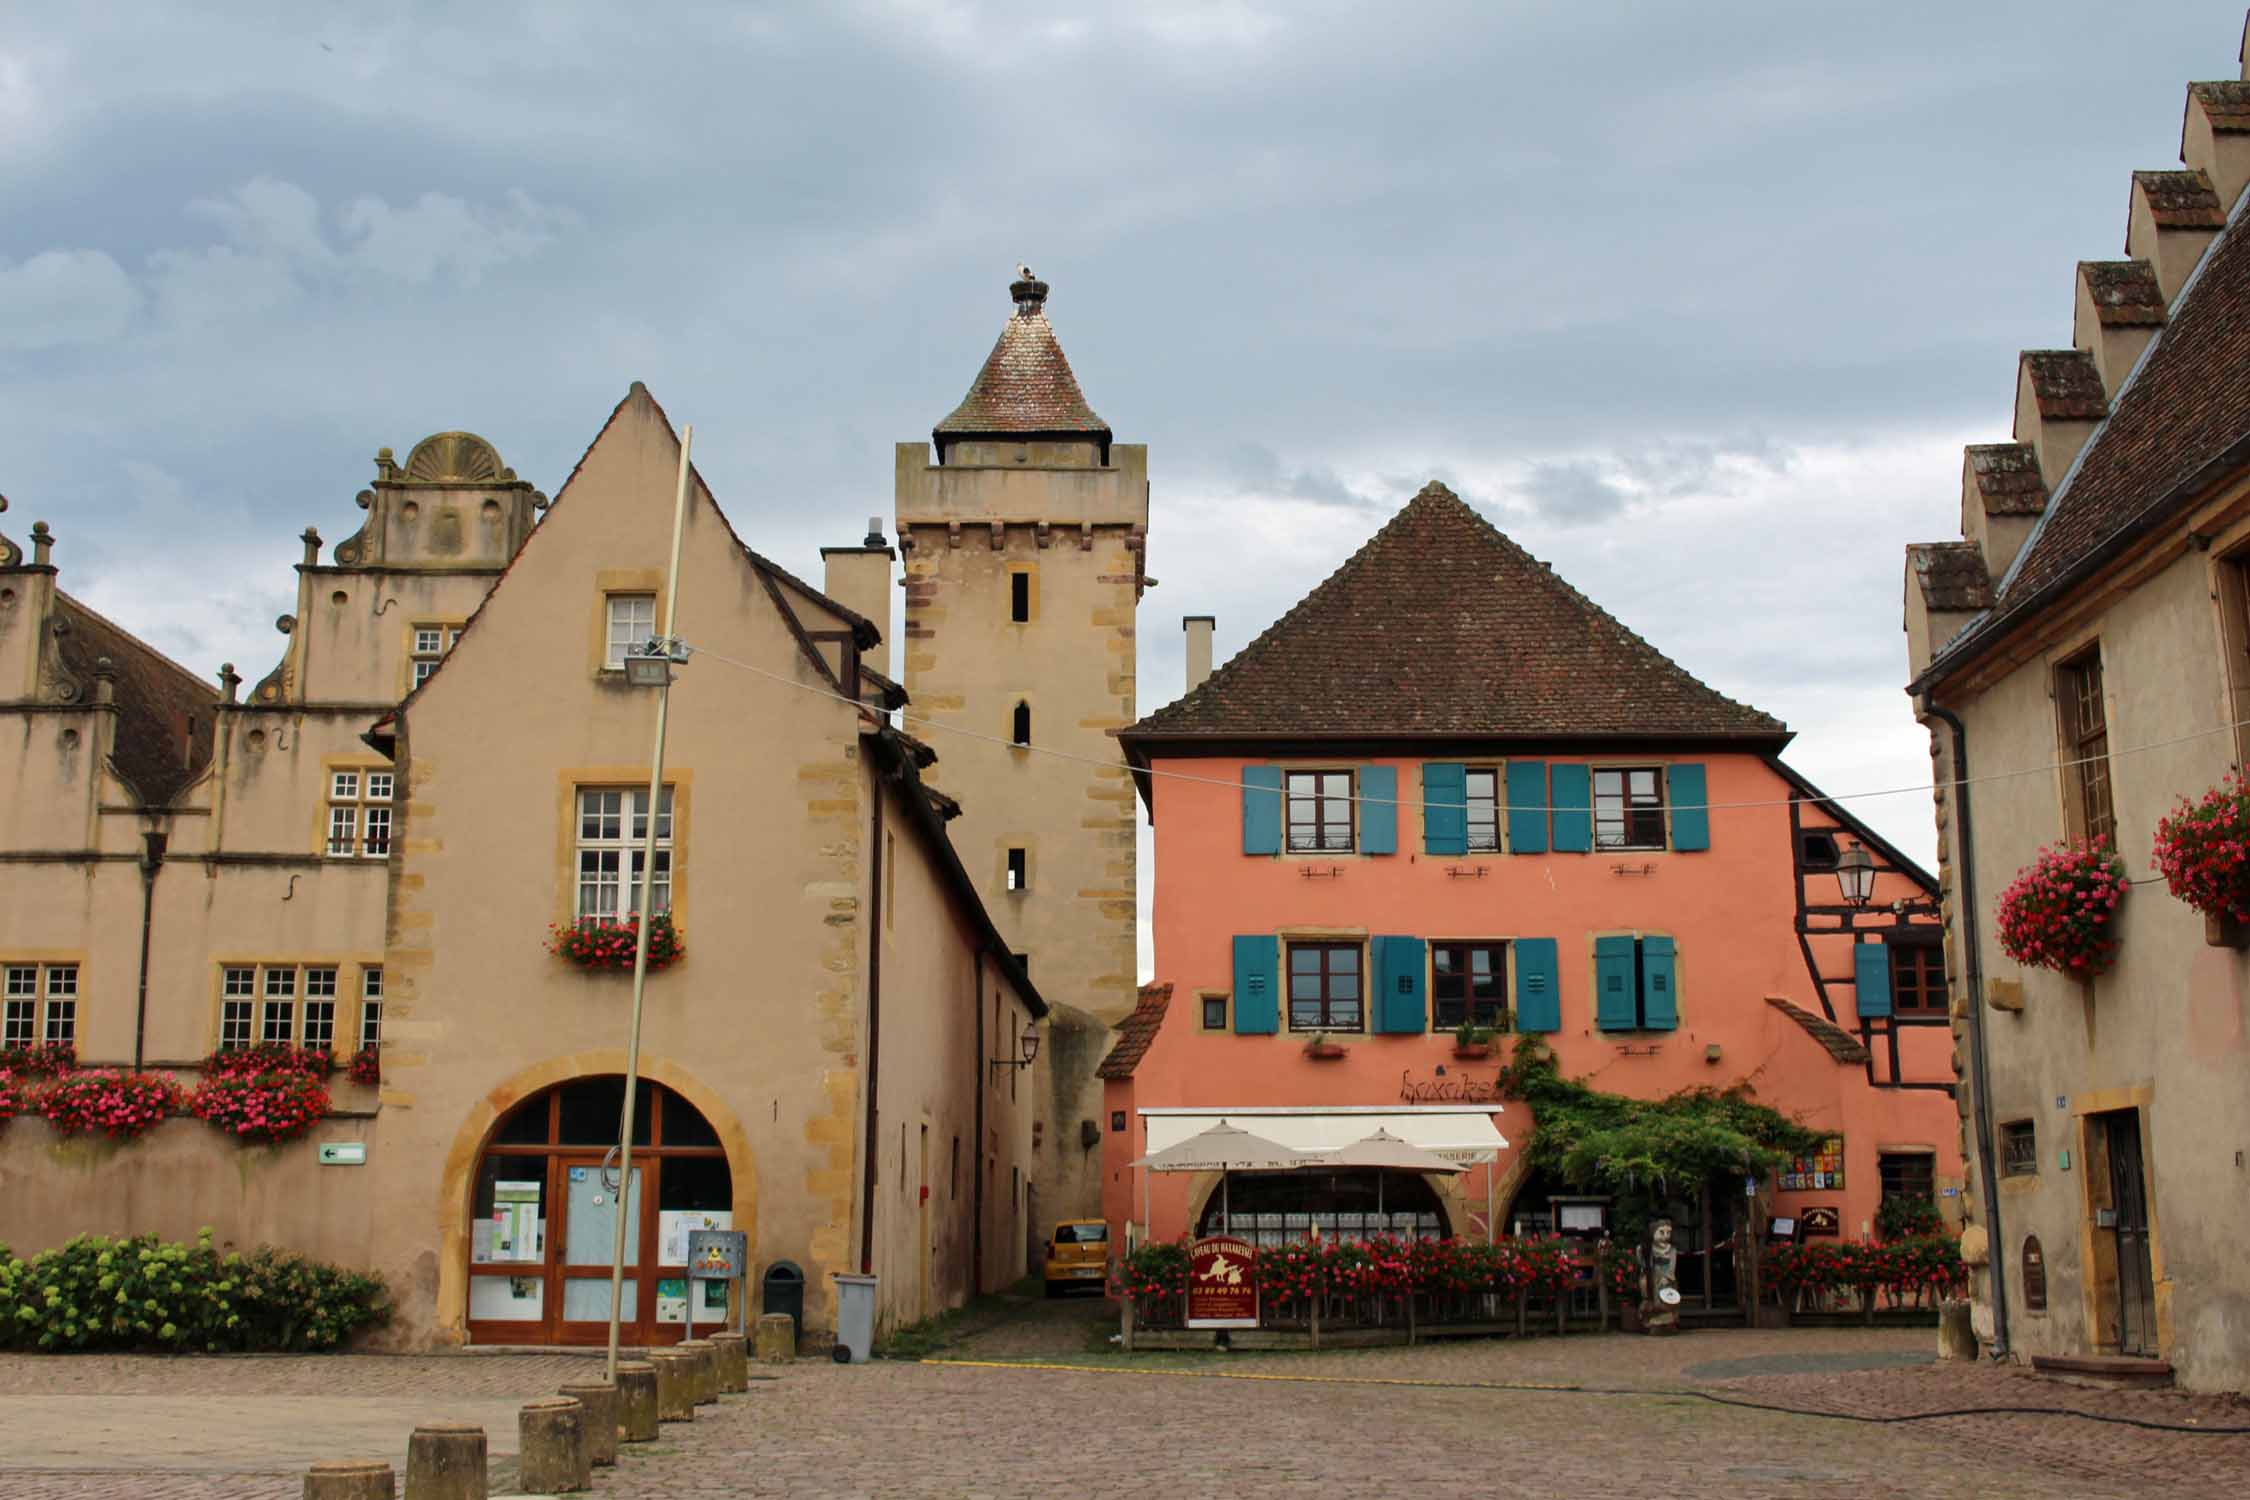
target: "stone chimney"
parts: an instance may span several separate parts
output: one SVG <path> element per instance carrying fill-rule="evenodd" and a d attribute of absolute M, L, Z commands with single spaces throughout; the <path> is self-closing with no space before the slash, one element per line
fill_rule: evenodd
<path fill-rule="evenodd" d="M 880 516 L 869 518 L 867 535 L 859 546 L 821 548 L 824 570 L 823 590 L 830 598 L 872 621 L 884 637 L 877 645 L 861 653 L 862 665 L 889 678 L 891 674 L 889 653 L 891 569 L 896 554 L 883 536 Z"/>
<path fill-rule="evenodd" d="M 2145 261 L 2081 262 L 2077 266 L 2073 344 L 2091 354 L 2107 396 L 2113 400 L 2142 352 L 2167 320 L 2166 306 L 2152 265 Z"/>
<path fill-rule="evenodd" d="M 1207 615 L 1182 617 L 1186 640 L 1185 692 L 1192 693 L 1211 675 L 1213 664 L 1213 639 L 1216 617 Z"/>

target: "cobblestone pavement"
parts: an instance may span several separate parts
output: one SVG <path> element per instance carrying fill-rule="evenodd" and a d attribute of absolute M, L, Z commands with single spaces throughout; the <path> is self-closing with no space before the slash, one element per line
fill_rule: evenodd
<path fill-rule="evenodd" d="M 1391 1492 L 1509 1496 L 1723 1496 L 1730 1500 L 1851 1493 L 1853 1500 L 1966 1493 L 1990 1500 L 2018 1497 L 2239 1496 L 2250 1483 L 2250 1436 L 2170 1433 L 2037 1414 L 1962 1416 L 1892 1425 L 1853 1419 L 1991 1406 L 2063 1407 L 2162 1423 L 2250 1426 L 2250 1407 L 2218 1398 L 2076 1390 L 2003 1368 L 1927 1364 L 1930 1330 L 1704 1331 L 1669 1340 L 1585 1335 L 1308 1354 L 1120 1356 L 1102 1349 L 1100 1304 L 1029 1305 L 945 1353 L 953 1363 L 798 1364 L 626 1453 L 619 1469 L 597 1473 L 596 1492 L 623 1497 L 1164 1496 L 1171 1500 Z M 258 1500 L 299 1494 L 302 1459 L 247 1465 L 257 1473 L 197 1472 L 147 1434 L 65 1474 L 37 1454 L 89 1448 L 88 1429 L 173 1431 L 202 1460 L 252 1445 L 274 1458 L 307 1439 L 291 1400 L 359 1401 L 384 1417 L 357 1421 L 367 1440 L 333 1454 L 402 1456 L 411 1418 L 483 1411 L 497 1451 L 513 1434 L 513 1405 L 589 1368 L 585 1358 L 539 1356 L 229 1360 L 0 1359 L 0 1393 L 11 1421 L 0 1426 L 0 1494 L 15 1500 L 87 1500 L 99 1496 Z M 185 1433 L 172 1402 L 202 1403 L 203 1427 Z M 1808 1416 L 1716 1403 L 1704 1396 L 1840 1414 Z M 1495 1388 L 1568 1382 L 1627 1394 Z"/>

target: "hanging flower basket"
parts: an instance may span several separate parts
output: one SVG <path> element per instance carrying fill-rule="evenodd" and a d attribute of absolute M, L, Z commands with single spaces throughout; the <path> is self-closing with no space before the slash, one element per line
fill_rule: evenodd
<path fill-rule="evenodd" d="M 1343 1058 L 1346 1054 L 1346 1049 L 1342 1044 L 1330 1041 L 1325 1035 L 1316 1033 L 1307 1043 L 1304 1050 L 1307 1057 L 1316 1060 L 1334 1060 Z"/>
<path fill-rule="evenodd" d="M 286 1043 L 264 1043 L 253 1046 L 215 1051 L 202 1061 L 203 1077 L 254 1077 L 269 1074 L 287 1074 L 317 1079 L 326 1077 L 333 1068 L 333 1054 L 326 1048 L 299 1048 Z"/>
<path fill-rule="evenodd" d="M 68 1136 L 101 1131 L 116 1139 L 134 1139 L 175 1112 L 181 1098 L 178 1084 L 170 1075 L 96 1070 L 66 1074 L 37 1091 L 32 1107 L 60 1134 Z"/>
<path fill-rule="evenodd" d="M 277 1142 L 295 1139 L 330 1111 L 330 1097 L 324 1082 L 303 1072 L 285 1071 L 253 1075 L 229 1074 L 205 1077 L 188 1100 L 191 1113 L 228 1135 L 244 1141 Z"/>
<path fill-rule="evenodd" d="M 638 915 L 622 918 L 582 917 L 569 924 L 550 924 L 547 950 L 584 970 L 632 970 L 638 937 Z M 651 918 L 648 937 L 648 967 L 651 972 L 668 967 L 685 955 L 683 938 L 668 913 L 658 912 Z"/>
<path fill-rule="evenodd" d="M 2084 843 L 2063 842 L 2044 848 L 2000 895 L 1997 914 L 2002 949 L 2020 963 L 2088 980 L 2106 972 L 2113 962 L 2117 946 L 2114 928 L 2117 909 L 2129 889 L 2124 864 L 2104 836 Z"/>
<path fill-rule="evenodd" d="M 2193 803 L 2184 797 L 2170 815 L 2158 822 L 2151 865 L 2163 875 L 2170 893 L 2206 917 L 2207 939 L 2214 946 L 2242 947 L 2250 938 L 2250 786 L 2239 773 L 2233 772 Z"/>

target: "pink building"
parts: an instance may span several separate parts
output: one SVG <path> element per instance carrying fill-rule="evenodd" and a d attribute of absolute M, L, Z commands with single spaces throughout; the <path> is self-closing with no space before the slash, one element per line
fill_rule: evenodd
<path fill-rule="evenodd" d="M 1543 1035 L 1567 1074 L 1636 1098 L 1738 1082 L 1841 1142 L 1836 1152 L 1758 1185 L 1765 1211 L 1850 1239 L 1867 1233 L 1885 1192 L 1953 1202 L 1961 1174 L 1941 938 L 1932 879 L 1781 762 L 1787 728 L 1684 672 L 1433 482 L 1326 581 L 1208 679 L 1207 623 L 1192 619 L 1188 693 L 1121 734 L 1156 833 L 1155 976 L 1105 1064 L 1104 1212 L 1119 1232 L 1161 1239 L 1220 1227 L 1215 1178 L 1142 1172 L 1129 1163 L 1221 1120 L 1303 1149 L 1341 1146 L 1380 1127 L 1471 1166 L 1452 1178 L 1309 1172 L 1234 1178 L 1228 1196 L 1235 1228 L 1258 1238 L 1390 1228 L 1471 1237 L 1596 1226 L 1605 1208 L 1527 1170 L 1523 1147 L 1537 1123 L 1498 1086 L 1516 1031 Z M 1742 1178 L 1679 1191 L 1691 1279 L 1697 1250 L 1730 1241 L 1742 1213 Z M 1855 845 L 1873 859 L 1871 900 L 1849 904 L 1837 867 L 1859 865 Z M 1731 1295 L 1731 1264 L 1713 1265 L 1714 1297 Z"/>

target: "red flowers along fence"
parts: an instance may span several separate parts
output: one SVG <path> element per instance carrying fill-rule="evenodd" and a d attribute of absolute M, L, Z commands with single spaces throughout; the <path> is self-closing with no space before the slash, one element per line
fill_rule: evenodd
<path fill-rule="evenodd" d="M 604 917 L 581 917 L 568 924 L 550 924 L 547 950 L 584 970 L 632 970 L 639 936 L 638 913 L 620 919 Z M 658 912 L 650 920 L 647 964 L 651 972 L 666 968 L 684 956 L 684 940 L 668 913 Z"/>
<path fill-rule="evenodd" d="M 2088 980 L 2108 971 L 2118 948 L 2114 930 L 2117 909 L 2130 887 L 2123 862 L 2104 836 L 2082 843 L 2065 842 L 2043 848 L 2001 894 L 1997 908 L 2002 950 L 2021 963 Z"/>
<path fill-rule="evenodd" d="M 1969 1275 L 1959 1256 L 1958 1240 L 1942 1235 L 1924 1235 L 1882 1243 L 1810 1242 L 1774 1246 L 1766 1253 L 1766 1275 L 1781 1297 L 1783 1306 L 1824 1307 L 1847 1293 L 1854 1296 L 1870 1322 L 1885 1295 L 1893 1307 L 1933 1304 L 1942 1297 L 1965 1294 Z"/>

